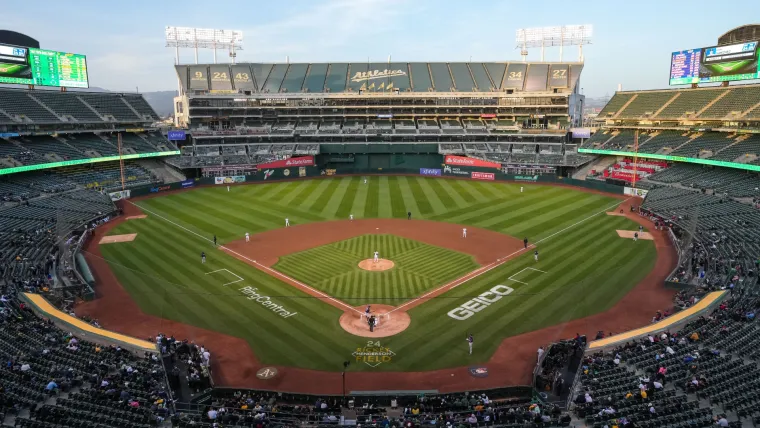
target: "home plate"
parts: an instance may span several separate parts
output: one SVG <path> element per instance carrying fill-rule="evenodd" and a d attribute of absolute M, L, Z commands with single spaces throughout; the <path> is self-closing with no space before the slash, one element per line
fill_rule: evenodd
<path fill-rule="evenodd" d="M 135 232 L 131 234 L 114 235 L 106 236 L 102 237 L 98 244 L 116 243 L 123 242 L 128 242 L 132 241 L 136 238 L 137 234 Z"/>
<path fill-rule="evenodd" d="M 620 237 L 629 239 L 633 239 L 634 235 L 637 231 L 620 230 L 616 230 L 616 231 Z M 652 235 L 648 232 L 638 232 L 639 234 L 639 239 L 646 240 L 652 240 L 654 239 Z"/>
<path fill-rule="evenodd" d="M 147 218 L 147 215 L 137 215 L 133 216 L 130 216 L 126 217 L 126 220 L 138 219 L 142 219 Z"/>

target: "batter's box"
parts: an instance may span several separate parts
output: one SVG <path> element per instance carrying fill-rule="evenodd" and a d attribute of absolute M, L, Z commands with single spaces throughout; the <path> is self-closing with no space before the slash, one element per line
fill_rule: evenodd
<path fill-rule="evenodd" d="M 237 278 L 237 280 L 230 282 L 228 282 L 221 285 L 225 286 L 239 282 L 243 281 L 244 279 L 238 275 L 225 268 L 220 269 L 209 272 L 207 272 L 206 275 L 213 274 L 217 274 L 220 272 L 226 272 L 231 275 Z"/>
<path fill-rule="evenodd" d="M 519 275 L 523 272 L 527 270 L 543 273 L 547 273 L 545 271 L 537 269 L 531 267 L 527 267 L 514 274 L 508 278 L 509 280 L 520 283 L 526 285 L 529 283 L 515 279 L 513 278 Z"/>

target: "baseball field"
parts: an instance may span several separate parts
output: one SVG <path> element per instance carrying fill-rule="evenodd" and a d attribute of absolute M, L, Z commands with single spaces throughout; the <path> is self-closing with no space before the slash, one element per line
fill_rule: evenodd
<path fill-rule="evenodd" d="M 350 360 L 352 371 L 421 371 L 486 363 L 506 338 L 603 312 L 613 307 L 654 269 L 658 254 L 653 241 L 623 238 L 618 231 L 638 231 L 638 224 L 627 217 L 609 215 L 624 199 L 565 187 L 413 177 L 373 176 L 329 178 L 240 186 L 205 187 L 128 202 L 140 208 L 145 217 L 129 219 L 107 233 L 111 235 L 137 234 L 131 239 L 100 245 L 100 258 L 105 259 L 121 285 L 144 313 L 245 340 L 261 364 L 340 372 L 343 360 Z M 367 304 L 379 321 L 377 328 L 407 320 L 397 334 L 381 337 L 348 330 L 340 318 L 349 319 L 361 330 Z M 361 261 L 372 259 L 375 251 L 393 266 L 383 271 L 359 268 Z M 474 334 L 473 355 L 469 355 L 465 337 Z M 524 250 L 523 239 L 528 238 L 531 247 Z"/>

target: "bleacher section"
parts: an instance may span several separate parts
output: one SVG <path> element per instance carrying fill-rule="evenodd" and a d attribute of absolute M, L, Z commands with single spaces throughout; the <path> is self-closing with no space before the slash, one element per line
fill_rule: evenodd
<path fill-rule="evenodd" d="M 742 198 L 760 198 L 760 178 L 759 174 L 728 168 L 713 168 L 690 164 L 675 164 L 668 168 L 650 176 L 646 179 L 653 182 L 672 184 L 679 184 L 689 188 L 714 190 L 716 194 L 725 194 L 731 197 Z"/>
<path fill-rule="evenodd" d="M 118 155 L 117 143 L 117 135 L 105 133 L 97 134 L 84 132 L 82 133 L 60 134 L 56 136 L 29 136 L 0 138 L 0 160 L 5 159 L 8 163 L 7 167 L 13 165 L 29 165 L 49 163 L 65 160 L 84 159 L 100 156 L 111 156 Z M 167 147 L 171 150 L 176 150 L 174 144 L 159 134 L 154 132 L 144 134 L 122 133 L 123 154 L 140 153 L 151 153 L 161 151 L 157 144 Z M 90 151 L 91 157 L 84 152 Z"/>
<path fill-rule="evenodd" d="M 86 92 L 63 92 L 43 90 L 21 90 L 0 88 L 0 110 L 6 114 L 0 114 L 0 124 L 29 124 L 94 123 L 110 122 L 135 123 L 149 123 L 160 119 L 140 94 L 129 94 Z"/>

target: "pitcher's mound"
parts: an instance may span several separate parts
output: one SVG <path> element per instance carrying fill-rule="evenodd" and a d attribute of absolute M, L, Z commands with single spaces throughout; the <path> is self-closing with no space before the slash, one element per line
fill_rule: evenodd
<path fill-rule="evenodd" d="M 122 242 L 128 242 L 132 241 L 136 238 L 137 234 L 135 233 L 131 233 L 133 234 L 111 235 L 107 236 L 103 236 L 99 242 L 99 244 L 117 243 Z"/>
<path fill-rule="evenodd" d="M 411 318 L 407 313 L 401 310 L 388 313 L 396 307 L 388 305 L 371 304 L 371 315 L 374 315 L 377 321 L 373 331 L 371 333 L 367 318 L 364 314 L 366 306 L 356 307 L 359 312 L 353 311 L 345 311 L 340 318 L 340 324 L 343 329 L 354 335 L 364 337 L 378 338 L 391 336 L 402 332 L 411 324 Z"/>
<path fill-rule="evenodd" d="M 638 233 L 636 231 L 618 230 L 616 231 L 620 237 L 629 239 L 633 239 L 634 235 L 634 233 Z M 640 232 L 639 235 L 639 239 L 644 240 L 652 240 L 654 239 L 652 235 L 648 232 Z"/>
<path fill-rule="evenodd" d="M 373 259 L 366 259 L 357 264 L 360 269 L 371 271 L 383 271 L 391 269 L 395 266 L 394 262 L 386 259 L 381 259 L 380 258 L 378 262 L 374 262 Z"/>

